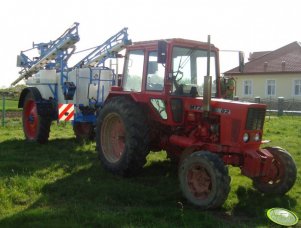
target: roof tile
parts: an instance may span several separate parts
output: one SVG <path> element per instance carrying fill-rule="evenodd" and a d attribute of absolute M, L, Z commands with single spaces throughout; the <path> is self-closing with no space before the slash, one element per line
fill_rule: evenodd
<path fill-rule="evenodd" d="M 276 50 L 260 56 L 256 58 L 251 58 L 251 61 L 245 63 L 244 70 L 243 72 L 239 72 L 239 67 L 234 68 L 224 73 L 225 75 L 234 74 L 258 73 L 267 73 L 290 72 L 301 72 L 301 46 L 299 42 L 293 42 L 289 44 Z"/>

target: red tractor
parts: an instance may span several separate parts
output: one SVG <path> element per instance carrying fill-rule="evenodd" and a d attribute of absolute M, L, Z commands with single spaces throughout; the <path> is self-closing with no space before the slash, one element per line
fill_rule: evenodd
<path fill-rule="evenodd" d="M 297 170 L 294 160 L 286 150 L 278 147 L 271 147 L 261 148 L 266 109 L 266 105 L 228 100 L 224 99 L 227 93 L 227 81 L 219 76 L 219 50 L 209 42 L 203 42 L 181 39 L 170 39 L 157 41 L 137 42 L 127 46 L 123 74 L 119 75 L 118 84 L 112 86 L 107 98 L 98 112 L 96 127 L 96 142 L 100 160 L 105 168 L 113 173 L 126 176 L 135 174 L 144 166 L 147 154 L 151 151 L 158 151 L 165 150 L 170 158 L 179 162 L 178 172 L 181 190 L 188 201 L 202 209 L 216 208 L 222 205 L 226 199 L 230 190 L 230 180 L 227 165 L 232 165 L 240 168 L 242 174 L 251 178 L 255 188 L 262 192 L 282 195 L 289 191 L 295 183 Z"/>
<path fill-rule="evenodd" d="M 233 81 L 219 77 L 219 51 L 215 46 L 210 44 L 210 40 L 206 43 L 181 39 L 174 39 L 131 43 L 128 37 L 126 27 L 97 47 L 76 65 L 70 68 L 67 65 L 68 60 L 75 51 L 75 43 L 79 41 L 78 28 L 79 23 L 75 23 L 57 39 L 48 43 L 33 44 L 33 48 L 21 52 L 17 59 L 17 65 L 22 68 L 20 75 L 13 83 L 14 85 L 24 78 L 28 87 L 22 91 L 18 106 L 23 109 L 23 129 L 27 140 L 46 144 L 49 136 L 51 120 L 73 119 L 73 127 L 77 138 L 89 139 L 94 138 L 96 128 L 96 144 L 100 159 L 104 167 L 111 172 L 126 176 L 135 174 L 144 166 L 148 152 L 165 150 L 171 159 L 179 162 L 179 177 L 181 188 L 187 200 L 203 209 L 219 207 L 225 202 L 230 189 L 230 181 L 227 165 L 238 166 L 244 175 L 252 178 L 255 188 L 264 193 L 284 194 L 292 188 L 296 179 L 296 165 L 288 152 L 278 147 L 268 147 L 261 150 L 263 128 L 265 117 L 266 105 L 241 102 L 223 99 L 231 97 L 233 90 Z M 123 74 L 117 77 L 118 69 L 117 64 L 114 69 L 105 65 L 106 60 L 121 57 L 120 52 L 126 48 Z M 32 59 L 23 53 L 36 48 L 40 56 Z"/>

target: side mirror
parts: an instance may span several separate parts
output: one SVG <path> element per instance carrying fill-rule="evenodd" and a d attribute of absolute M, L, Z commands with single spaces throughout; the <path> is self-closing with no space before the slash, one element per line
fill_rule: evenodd
<path fill-rule="evenodd" d="M 239 52 L 239 72 L 243 72 L 244 70 L 244 52 L 240 51 Z"/>
<path fill-rule="evenodd" d="M 158 51 L 157 62 L 163 64 L 167 63 L 166 62 L 167 50 L 167 42 L 165 40 L 162 40 L 158 41 Z"/>

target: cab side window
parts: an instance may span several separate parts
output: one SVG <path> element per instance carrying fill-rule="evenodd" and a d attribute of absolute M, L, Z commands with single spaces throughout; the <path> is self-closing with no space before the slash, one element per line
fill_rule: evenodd
<path fill-rule="evenodd" d="M 146 89 L 147 90 L 158 91 L 162 91 L 164 87 L 164 75 L 165 69 L 163 65 L 157 63 L 157 51 L 152 51 L 154 52 L 149 52 L 147 70 Z"/>
<path fill-rule="evenodd" d="M 123 87 L 124 91 L 131 91 L 140 92 L 141 90 L 143 72 L 144 56 L 144 51 L 142 50 L 133 50 L 128 54 L 128 58 L 127 58 L 124 77 L 123 82 Z"/>

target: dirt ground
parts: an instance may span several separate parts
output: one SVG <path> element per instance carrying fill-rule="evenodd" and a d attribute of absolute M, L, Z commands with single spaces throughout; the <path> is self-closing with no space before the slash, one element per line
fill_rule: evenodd
<path fill-rule="evenodd" d="M 5 118 L 15 118 L 22 117 L 22 112 L 18 111 L 6 111 L 5 114 Z M 2 111 L 0 111 L 0 118 L 2 118 Z"/>

